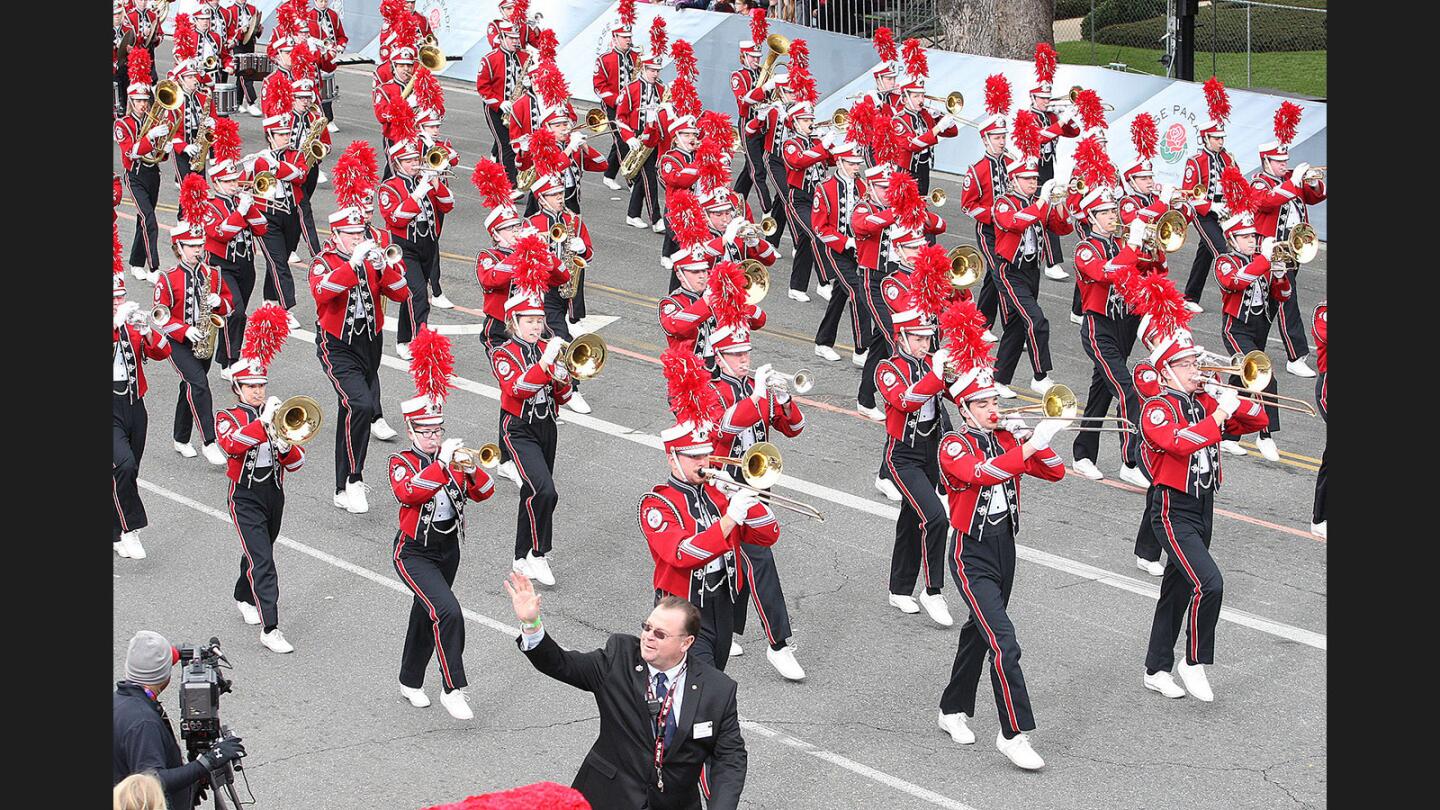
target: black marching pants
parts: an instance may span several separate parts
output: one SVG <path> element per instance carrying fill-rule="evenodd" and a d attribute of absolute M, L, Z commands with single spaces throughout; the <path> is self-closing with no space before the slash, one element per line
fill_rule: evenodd
<path fill-rule="evenodd" d="M 248 488 L 231 483 L 229 493 L 230 513 L 242 546 L 239 576 L 234 587 L 234 599 L 258 608 L 262 626 L 267 630 L 278 626 L 278 577 L 274 560 L 274 543 L 279 535 L 284 508 L 284 493 L 276 483 L 279 464 L 277 460 L 269 478 Z"/>
<path fill-rule="evenodd" d="M 701 616 L 700 631 L 690 651 L 692 657 L 706 662 L 723 671 L 728 662 L 735 610 L 735 597 L 730 590 L 731 584 L 726 581 L 726 570 L 722 567 L 719 571 L 707 573 L 702 568 L 691 572 L 689 599 L 699 610 Z M 656 590 L 656 603 L 665 595 L 664 591 Z"/>
<path fill-rule="evenodd" d="M 1278 311 L 1278 320 L 1280 327 L 1280 336 L 1285 348 L 1287 360 L 1294 361 L 1306 356 L 1310 350 L 1305 330 L 1305 321 L 1299 309 L 1297 276 L 1299 265 L 1288 267 L 1287 274 L 1291 291 L 1289 298 L 1279 304 Z"/>
<path fill-rule="evenodd" d="M 112 467 L 112 497 L 114 509 L 114 520 L 112 530 L 112 542 L 118 542 L 122 533 L 134 531 L 148 526 L 148 518 L 138 493 L 138 467 L 144 452 L 147 434 L 148 418 L 143 399 L 137 396 L 132 403 L 128 394 L 112 394 L 113 436 Z"/>
<path fill-rule="evenodd" d="M 237 73 L 236 82 L 241 90 L 241 103 L 246 106 L 259 103 L 259 97 L 256 91 L 254 79 L 248 76 L 241 77 Z M 232 53 L 236 54 L 247 53 L 254 53 L 256 45 L 253 41 L 247 44 L 236 43 L 233 47 Z M 325 114 L 333 120 L 328 109 Z M 237 114 L 243 111 L 237 110 Z"/>
<path fill-rule="evenodd" d="M 1229 352 L 1234 353 L 1238 352 L 1245 353 L 1256 350 L 1266 351 L 1272 321 L 1264 314 L 1251 314 L 1247 321 L 1223 315 L 1222 338 Z M 1264 406 L 1269 421 L 1267 427 L 1258 433 L 1262 437 L 1278 432 L 1280 427 L 1280 408 L 1272 406 Z M 1278 368 L 1264 391 L 1270 394 L 1278 394 Z M 1241 385 L 1241 377 L 1232 374 L 1226 382 L 1237 386 Z M 1225 440 L 1238 440 L 1239 436 L 1232 434 L 1224 434 Z"/>
<path fill-rule="evenodd" d="M 792 264 L 789 286 L 791 290 L 803 292 L 809 287 L 812 268 L 815 264 L 816 239 L 811 221 L 812 213 L 813 193 L 787 186 L 785 191 L 788 216 L 791 222 L 792 236 L 796 251 Z M 828 271 L 822 267 L 819 284 L 828 283 Z"/>
<path fill-rule="evenodd" d="M 439 274 L 439 261 L 438 240 L 432 236 L 413 241 L 402 237 L 395 237 L 394 242 L 401 247 L 407 285 L 410 291 L 410 297 L 401 307 L 397 317 L 397 343 L 409 343 L 421 325 L 427 324 L 431 308 L 428 293 L 427 280 L 431 273 Z"/>
<path fill-rule="evenodd" d="M 1128 367 L 1123 334 L 1125 324 L 1104 315 L 1085 313 L 1080 330 L 1082 347 L 1094 366 L 1083 415 L 1089 419 L 1107 416 L 1112 399 L 1117 403 L 1118 416 L 1139 425 L 1140 402 Z M 1073 456 L 1076 461 L 1083 459 L 1097 460 L 1101 432 L 1079 430 L 1073 444 Z M 1120 433 L 1122 461 L 1129 466 L 1137 465 L 1139 441 L 1135 434 Z"/>
<path fill-rule="evenodd" d="M 621 136 L 617 126 L 612 132 L 611 147 L 606 159 L 608 165 L 603 177 L 615 180 L 618 175 L 621 163 L 629 150 L 628 145 Z M 616 106 L 602 105 L 608 120 L 616 121 L 617 110 Z"/>
<path fill-rule="evenodd" d="M 787 170 L 779 153 L 771 152 L 766 157 L 766 165 L 769 170 L 769 176 L 775 187 L 774 202 L 778 203 L 771 211 L 771 216 L 776 220 L 777 226 L 775 232 L 767 238 L 773 247 L 778 248 L 789 218 L 787 212 L 788 207 L 785 203 L 789 187 Z"/>
<path fill-rule="evenodd" d="M 1203 293 L 1207 278 L 1213 274 L 1214 259 L 1226 251 L 1226 242 L 1218 217 L 1212 212 L 1195 218 L 1200 238 L 1196 243 L 1197 251 L 1184 290 L 1184 298 L 1188 301 L 1198 303 Z"/>
<path fill-rule="evenodd" d="M 370 426 L 380 415 L 380 381 L 378 373 L 382 348 L 380 336 L 363 335 L 354 337 L 348 343 L 333 336 L 321 329 L 316 347 L 321 364 L 339 399 L 338 412 L 335 419 L 336 431 L 335 493 L 342 492 L 348 482 L 362 480 L 368 446 Z"/>
<path fill-rule="evenodd" d="M 912 447 L 887 436 L 885 452 L 885 462 L 902 497 L 891 563 L 889 592 L 898 595 L 912 595 L 919 574 L 923 568 L 925 588 L 938 591 L 944 584 L 944 559 L 946 535 L 949 529 L 945 506 L 936 491 L 940 479 L 937 452 L 939 424 L 937 420 L 935 436 L 922 438 Z"/>
<path fill-rule="evenodd" d="M 521 559 L 531 552 L 542 558 L 552 549 L 553 515 L 559 498 L 553 479 L 557 442 L 557 430 L 553 417 L 527 422 L 502 409 L 502 443 L 522 479 L 513 558 Z"/>
<path fill-rule="evenodd" d="M 991 660 L 991 680 L 1002 732 L 1006 740 L 1035 728 L 1031 704 L 1020 664 L 1021 652 L 1014 625 L 1007 613 L 1009 599 L 1013 588 L 1016 562 L 1015 543 L 1010 519 L 1007 514 L 998 524 L 982 524 L 980 536 L 956 536 L 951 545 L 950 570 L 970 611 L 970 616 L 961 628 L 950 680 L 941 696 L 940 711 L 946 714 L 962 713 L 975 718 L 979 675 L 988 653 Z"/>
<path fill-rule="evenodd" d="M 215 357 L 224 369 L 239 361 L 248 314 L 249 301 L 256 279 L 253 254 L 235 262 L 227 261 L 213 254 L 209 254 L 210 262 L 220 268 L 222 282 L 230 291 L 234 309 L 226 320 L 226 324 L 220 335 Z"/>
<path fill-rule="evenodd" d="M 658 153 L 653 149 L 642 165 L 641 171 L 632 185 L 627 210 L 627 217 L 640 218 L 643 204 L 648 220 L 653 223 L 661 221 L 663 215 L 659 193 L 658 164 Z M 626 149 L 628 155 L 628 145 Z"/>
<path fill-rule="evenodd" d="M 848 303 L 856 353 L 865 353 L 872 330 L 870 310 L 863 298 L 863 290 L 854 248 L 837 254 L 822 244 L 817 244 L 817 258 L 820 263 L 828 266 L 830 279 L 839 283 L 832 287 L 832 295 L 816 334 L 815 343 L 833 348 L 841 319 Z"/>
<path fill-rule="evenodd" d="M 1154 529 L 1151 505 L 1155 487 L 1153 483 L 1147 489 L 1145 500 L 1145 508 L 1140 525 L 1137 530 L 1134 552 L 1137 557 L 1152 562 L 1159 562 L 1161 555 L 1161 546 Z"/>
<path fill-rule="evenodd" d="M 318 163 L 311 168 L 302 184 L 303 194 L 303 201 L 299 203 L 299 225 L 302 237 L 309 249 L 312 259 L 321 252 L 321 240 L 316 229 L 312 206 L 312 202 L 318 182 L 320 167 Z"/>
<path fill-rule="evenodd" d="M 1316 480 L 1314 503 L 1312 517 L 1312 523 L 1321 523 L 1327 520 L 1326 500 L 1327 492 L 1327 466 L 1328 444 L 1327 440 L 1327 447 L 1322 450 L 1322 457 Z M 1317 409 L 1322 419 L 1328 424 L 1327 391 L 1326 385 L 1328 376 L 1328 371 L 1318 373 L 1316 384 L 1316 399 Z"/>
<path fill-rule="evenodd" d="M 505 119 L 506 115 L 498 109 L 491 109 L 486 106 L 485 117 L 493 139 L 491 157 L 501 164 L 512 184 L 516 181 L 517 172 L 514 152 L 510 142 L 510 133 Z"/>
<path fill-rule="evenodd" d="M 126 191 L 134 200 L 136 207 L 136 220 L 135 235 L 129 252 L 129 267 L 146 267 L 153 272 L 159 269 L 160 257 L 157 251 L 158 227 L 155 212 L 160 186 L 160 175 L 158 166 L 148 166 L 136 158 L 132 170 L 122 174 Z"/>
<path fill-rule="evenodd" d="M 406 687 L 420 689 L 433 652 L 438 659 L 445 691 L 463 688 L 467 685 L 463 662 L 465 631 L 462 609 L 452 589 L 460 560 L 459 540 L 443 539 L 422 543 L 397 532 L 392 560 L 396 571 L 414 595 L 403 648 L 399 682 Z"/>
<path fill-rule="evenodd" d="M 1215 629 L 1219 618 L 1223 596 L 1223 578 L 1209 551 L 1212 536 L 1214 500 L 1213 491 L 1205 491 L 1201 498 L 1196 498 L 1162 484 L 1150 487 L 1148 509 L 1154 532 L 1169 556 L 1161 585 L 1146 656 L 1146 674 L 1171 670 L 1174 662 L 1174 647 L 1183 623 L 1189 617 L 1185 656 L 1187 664 L 1212 664 L 1214 660 Z"/>
<path fill-rule="evenodd" d="M 194 344 L 183 338 L 178 342 L 172 342 L 171 363 L 181 377 L 173 427 L 173 437 L 176 442 L 186 443 L 190 441 L 192 428 L 195 424 L 199 425 L 204 442 L 210 444 L 216 442 L 213 403 L 208 377 L 208 373 L 213 363 L 213 358 L 201 360 L 194 356 Z"/>
<path fill-rule="evenodd" d="M 1022 352 L 1028 351 L 1035 378 L 1043 378 L 1052 368 L 1049 344 L 1049 323 L 1038 302 L 1040 275 L 1038 255 L 1029 259 L 1018 258 L 1016 263 L 1001 261 L 996 274 L 1000 304 L 1000 314 L 1005 328 L 998 345 L 995 369 L 995 381 L 1007 385 L 1011 383 Z"/>
<path fill-rule="evenodd" d="M 762 210 L 767 213 L 772 211 L 774 202 L 769 186 L 768 172 L 765 165 L 764 132 L 746 136 L 744 150 L 746 161 L 734 184 L 734 190 L 742 199 L 747 197 L 752 187 L 756 189 Z"/>
<path fill-rule="evenodd" d="M 292 209 L 282 214 L 273 210 L 266 211 L 267 231 L 257 242 L 266 262 L 266 273 L 263 291 L 265 300 L 279 301 L 282 307 L 288 310 L 293 308 L 296 302 L 294 282 L 288 256 L 298 247 L 301 236 L 300 219 L 292 199 Z"/>
<path fill-rule="evenodd" d="M 738 595 L 734 605 L 733 630 L 734 635 L 742 635 L 745 629 L 749 603 L 753 601 L 756 612 L 768 642 L 774 648 L 785 645 L 791 634 L 790 620 L 772 548 L 748 543 L 741 543 L 739 564 L 743 565 L 745 585 Z"/>
<path fill-rule="evenodd" d="M 986 273 L 982 281 L 980 289 L 976 297 L 976 305 L 986 319 L 987 327 L 993 331 L 998 307 L 998 291 L 996 274 L 1000 261 L 996 253 L 994 226 L 976 222 L 976 245 L 984 259 Z"/>
<path fill-rule="evenodd" d="M 861 268 L 863 300 L 869 318 L 870 332 L 865 341 L 867 357 L 861 376 L 857 397 L 858 403 L 865 408 L 876 408 L 876 392 L 875 373 L 880 362 L 890 357 L 893 351 L 893 329 L 892 312 L 884 300 L 881 286 L 888 269 L 882 264 L 880 269 Z M 882 461 L 882 477 L 888 477 L 886 466 Z"/>

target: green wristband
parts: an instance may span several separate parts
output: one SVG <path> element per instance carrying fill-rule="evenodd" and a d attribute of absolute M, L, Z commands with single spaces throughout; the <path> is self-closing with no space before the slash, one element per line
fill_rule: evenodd
<path fill-rule="evenodd" d="M 534 629 L 540 627 L 542 623 L 541 619 L 538 615 L 533 622 L 521 622 L 521 627 L 527 629 Z"/>

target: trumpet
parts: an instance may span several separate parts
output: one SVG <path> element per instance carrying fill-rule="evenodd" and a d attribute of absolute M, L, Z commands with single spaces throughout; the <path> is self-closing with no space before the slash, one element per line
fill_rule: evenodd
<path fill-rule="evenodd" d="M 269 426 L 273 434 L 293 446 L 301 446 L 316 437 L 323 417 L 320 405 L 314 398 L 303 395 L 296 395 L 287 399 L 277 408 Z"/>
<path fill-rule="evenodd" d="M 1322 165 L 1310 167 L 1304 174 L 1301 179 L 1302 184 L 1307 184 L 1313 182 L 1324 182 L 1327 176 L 1328 166 Z"/>
<path fill-rule="evenodd" d="M 558 359 L 572 376 L 581 381 L 593 378 L 602 370 L 609 350 L 603 338 L 594 333 L 588 333 L 566 343 Z"/>
<path fill-rule="evenodd" d="M 141 125 L 137 130 L 137 136 L 142 137 L 160 123 L 161 110 L 172 112 L 178 110 L 183 103 L 183 93 L 179 84 L 172 79 L 162 79 L 155 85 L 151 107 Z M 139 159 L 148 165 L 157 165 L 169 155 L 169 143 L 182 120 L 180 116 L 175 116 L 170 127 L 170 135 L 154 147 L 150 153 L 140 155 Z"/>
<path fill-rule="evenodd" d="M 718 478 L 718 470 L 702 469 L 702 474 L 723 490 L 736 489 L 746 489 L 755 493 L 758 500 L 770 507 L 781 507 L 824 522 L 824 518 L 819 510 L 807 503 L 770 492 L 769 488 L 779 480 L 783 469 L 783 459 L 777 447 L 770 442 L 759 442 L 752 446 L 739 458 L 710 455 L 706 461 L 716 465 L 734 465 L 739 466 L 744 483 Z"/>
<path fill-rule="evenodd" d="M 499 465 L 500 449 L 496 443 L 488 443 L 477 449 L 466 447 L 456 448 L 449 466 L 454 469 L 467 473 L 472 473 L 478 468 L 490 469 Z"/>
<path fill-rule="evenodd" d="M 955 292 L 972 289 L 984 279 L 985 267 L 982 255 L 976 247 L 968 245 L 962 245 L 950 250 L 946 255 L 952 263 L 946 277 Z"/>
<path fill-rule="evenodd" d="M 170 311 L 168 307 L 162 304 L 156 304 L 150 311 L 135 310 L 127 319 L 128 323 L 142 329 L 158 329 L 170 320 Z"/>
<path fill-rule="evenodd" d="M 1068 100 L 1071 105 L 1077 103 L 1079 94 L 1086 89 L 1079 85 L 1073 85 L 1068 92 Z M 1102 109 L 1107 112 L 1113 112 L 1114 108 L 1111 104 L 1102 102 Z"/>
<path fill-rule="evenodd" d="M 814 372 L 803 368 L 791 375 L 772 373 L 769 379 L 769 387 L 773 390 L 780 390 L 783 385 L 796 394 L 805 394 L 814 388 Z"/>
<path fill-rule="evenodd" d="M 1003 409 L 999 413 L 1010 415 L 1040 411 L 1044 418 L 1078 421 L 1083 423 L 1094 422 L 1116 421 L 1122 423 L 1118 426 L 1090 425 L 1068 426 L 1064 429 L 1085 432 L 1119 432 L 1138 433 L 1138 427 L 1131 421 L 1120 416 L 1090 417 L 1079 416 L 1080 410 L 1074 391 L 1065 385 L 1056 383 L 1048 388 L 1041 403 Z"/>
<path fill-rule="evenodd" d="M 768 269 L 759 261 L 752 259 L 746 259 L 739 264 L 740 268 L 745 275 L 746 304 L 757 305 L 763 300 L 767 293 L 770 285 L 770 279 Z"/>
<path fill-rule="evenodd" d="M 929 193 L 928 198 L 932 205 L 938 208 L 943 206 L 947 200 L 947 196 L 945 190 L 938 187 Z"/>
<path fill-rule="evenodd" d="M 751 222 L 743 222 L 736 235 L 743 239 L 758 238 L 762 236 L 767 237 L 774 234 L 778 226 L 776 221 L 773 217 L 765 216 L 759 224 Z"/>

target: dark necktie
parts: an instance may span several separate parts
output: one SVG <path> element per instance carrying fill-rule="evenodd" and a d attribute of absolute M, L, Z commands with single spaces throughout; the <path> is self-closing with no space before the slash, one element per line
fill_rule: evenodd
<path fill-rule="evenodd" d="M 677 726 L 673 704 L 671 710 L 665 717 L 664 735 L 665 745 L 668 749 Z M 656 686 L 656 695 L 663 705 L 668 695 L 669 690 L 667 685 L 668 679 L 666 673 L 660 672 L 655 676 Z"/>

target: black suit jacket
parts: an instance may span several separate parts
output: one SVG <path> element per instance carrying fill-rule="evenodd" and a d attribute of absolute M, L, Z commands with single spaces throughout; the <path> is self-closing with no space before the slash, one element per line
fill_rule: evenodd
<path fill-rule="evenodd" d="M 688 810 L 701 807 L 698 784 L 702 764 L 709 762 L 710 810 L 733 810 L 737 807 L 746 774 L 747 756 L 739 725 L 735 681 L 712 666 L 691 657 L 686 669 L 683 699 L 675 733 L 665 755 L 663 775 L 664 793 L 657 789 L 653 763 L 654 725 L 646 703 L 648 669 L 640 655 L 639 639 L 634 635 L 612 634 L 603 649 L 584 652 L 562 650 L 548 631 L 537 647 L 525 653 L 532 664 L 545 675 L 594 694 L 600 715 L 601 731 L 571 784 L 587 798 L 594 810 Z M 692 737 L 695 724 L 710 722 L 713 733 L 699 740 Z"/>

